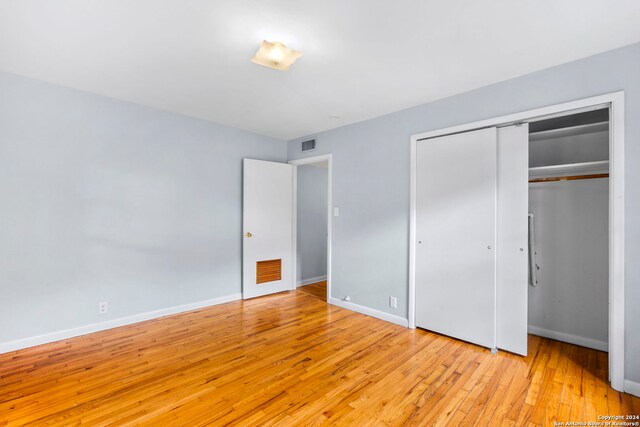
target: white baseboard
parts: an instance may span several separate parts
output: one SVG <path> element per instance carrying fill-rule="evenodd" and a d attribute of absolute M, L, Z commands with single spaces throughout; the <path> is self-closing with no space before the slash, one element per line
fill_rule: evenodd
<path fill-rule="evenodd" d="M 170 307 L 105 321 L 36 336 L 0 343 L 0 354 L 57 341 L 114 328 L 170 315 L 225 303 L 241 299 L 241 294 L 237 293 L 216 298 Z"/>
<path fill-rule="evenodd" d="M 607 342 L 579 336 L 556 331 L 546 329 L 530 325 L 528 325 L 528 332 L 531 334 L 536 335 L 585 347 L 601 351 L 608 351 L 608 344 Z"/>
<path fill-rule="evenodd" d="M 356 304 L 351 302 L 347 302 L 333 297 L 329 299 L 329 303 L 346 309 L 350 310 L 373 317 L 389 322 L 405 327 L 408 327 L 408 319 L 395 315 L 374 309 Z"/>
<path fill-rule="evenodd" d="M 325 275 L 323 276 L 319 276 L 301 280 L 297 282 L 297 287 L 303 286 L 327 280 L 327 276 Z"/>
<path fill-rule="evenodd" d="M 627 393 L 640 397 L 640 383 L 631 381 L 629 380 L 625 380 L 624 383 L 624 391 Z"/>
<path fill-rule="evenodd" d="M 92 333 L 184 312 L 240 300 L 242 295 L 238 293 L 220 297 L 161 309 L 64 330 L 17 340 L 0 343 L 0 354 Z M 607 351 L 608 346 L 606 342 L 591 339 L 549 330 L 529 325 L 529 333 L 603 351 Z M 377 310 L 335 298 L 330 298 L 329 302 L 334 305 L 399 325 L 408 328 L 408 320 L 399 316 Z M 626 379 L 624 383 L 624 392 L 640 397 L 640 384 Z M 314 281 L 309 283 L 325 280 L 321 277 L 309 279 Z"/>

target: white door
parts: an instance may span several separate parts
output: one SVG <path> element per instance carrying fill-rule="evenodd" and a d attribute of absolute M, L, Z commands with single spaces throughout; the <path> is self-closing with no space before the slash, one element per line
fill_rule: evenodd
<path fill-rule="evenodd" d="M 496 333 L 497 347 L 514 353 L 527 355 L 528 296 L 528 124 L 498 129 L 498 163 L 497 256 L 496 321 Z"/>
<path fill-rule="evenodd" d="M 497 128 L 490 128 L 481 130 L 419 141 L 417 145 L 416 218 L 416 326 L 488 347 L 495 347 L 494 315 L 495 311 L 495 277 Z"/>
<path fill-rule="evenodd" d="M 288 164 L 248 159 L 244 159 L 243 166 L 243 298 L 245 299 L 293 289 L 293 166 Z"/>

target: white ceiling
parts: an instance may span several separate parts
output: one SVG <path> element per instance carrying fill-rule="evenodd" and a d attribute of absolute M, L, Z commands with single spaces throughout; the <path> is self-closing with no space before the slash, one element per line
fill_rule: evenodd
<path fill-rule="evenodd" d="M 193 116 L 283 139 L 289 139 L 356 122 L 632 43 L 640 41 L 640 0 L 625 0 L 309 0 L 0 0 L 0 70 L 3 70 L 157 108 Z M 249 62 L 262 40 L 279 41 L 305 54 L 288 72 L 279 72 Z"/>

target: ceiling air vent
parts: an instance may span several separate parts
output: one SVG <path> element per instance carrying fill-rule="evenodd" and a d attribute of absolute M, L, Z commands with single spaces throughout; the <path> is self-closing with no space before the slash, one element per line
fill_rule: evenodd
<path fill-rule="evenodd" d="M 302 146 L 302 150 L 303 152 L 308 151 L 312 151 L 316 149 L 316 140 L 314 139 L 310 139 L 312 140 L 303 141 L 301 145 Z"/>

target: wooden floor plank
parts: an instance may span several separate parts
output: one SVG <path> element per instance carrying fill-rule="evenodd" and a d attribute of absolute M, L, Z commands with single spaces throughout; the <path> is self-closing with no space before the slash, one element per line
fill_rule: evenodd
<path fill-rule="evenodd" d="M 315 283 L 306 285 L 298 287 L 298 291 L 311 295 L 315 296 L 325 301 L 327 300 L 327 285 L 326 281 L 323 281 Z"/>
<path fill-rule="evenodd" d="M 528 357 L 523 357 L 501 352 L 494 356 L 486 349 L 422 330 L 412 330 L 326 304 L 326 281 L 291 292 L 211 307 L 0 355 L 0 426 L 37 425 L 238 425 L 348 425 L 500 425 L 511 426 L 552 424 L 557 421 L 596 421 L 596 415 L 635 414 L 640 406 L 640 399 L 611 389 L 607 382 L 607 354 L 530 335 Z"/>

